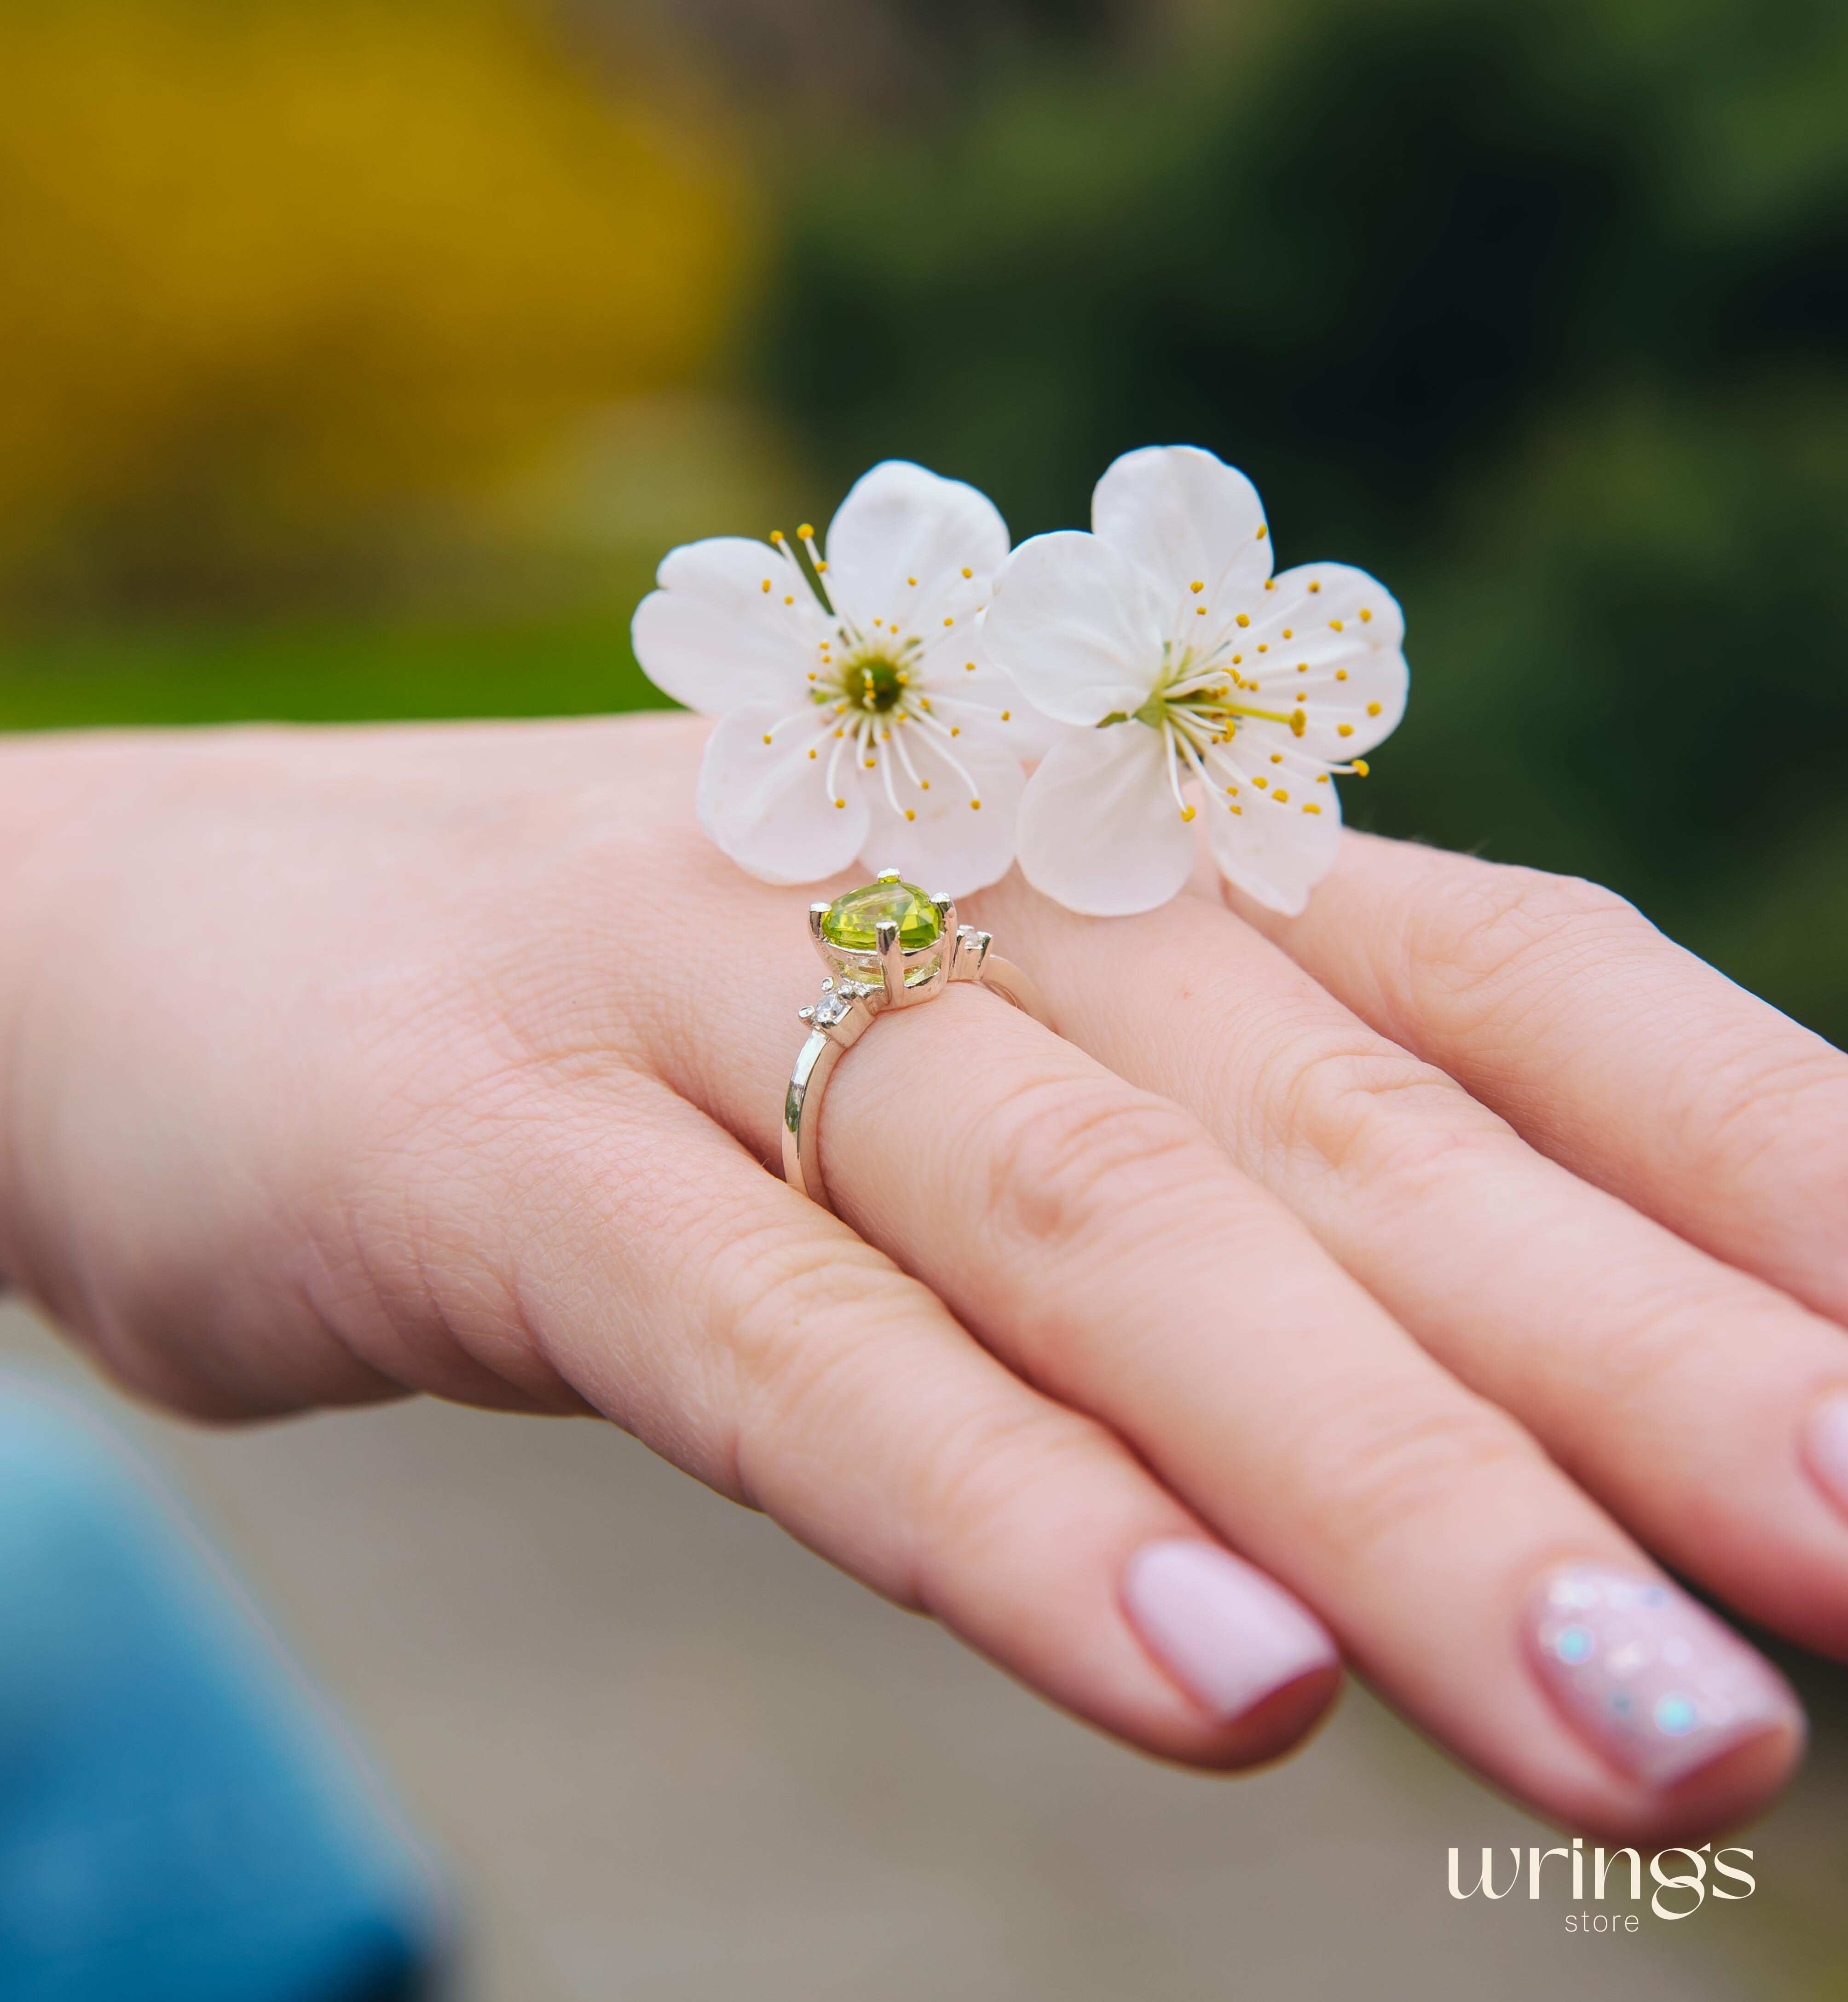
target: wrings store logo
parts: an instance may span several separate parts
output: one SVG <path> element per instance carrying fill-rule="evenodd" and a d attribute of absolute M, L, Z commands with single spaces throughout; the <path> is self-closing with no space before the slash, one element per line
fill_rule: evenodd
<path fill-rule="evenodd" d="M 1448 1889 L 1453 1899 L 1468 1899 L 1480 1893 L 1489 1901 L 1513 1896 L 1525 1876 L 1527 1897 L 1537 1903 L 1544 1889 L 1556 1894 L 1564 1889 L 1569 1872 L 1571 1900 L 1581 1909 L 1567 1914 L 1566 1930 L 1592 1932 L 1636 1931 L 1640 1922 L 1635 1907 L 1644 1900 L 1645 1872 L 1653 1886 L 1648 1907 L 1659 1919 L 1672 1921 L 1691 1917 L 1710 1896 L 1717 1900 L 1738 1901 L 1751 1896 L 1756 1888 L 1754 1875 L 1740 1864 L 1752 1862 L 1753 1850 L 1740 1846 L 1665 1848 L 1645 1860 L 1634 1847 L 1585 1851 L 1582 1838 L 1574 1838 L 1570 1849 L 1509 1848 L 1513 1868 L 1505 1883 L 1498 1886 L 1495 1878 L 1497 1851 L 1484 1847 L 1477 1879 L 1465 1889 L 1461 1854 L 1455 1847 L 1449 1850 Z M 1586 1900 L 1588 1878 L 1590 1904 L 1602 1907 L 1627 1895 L 1629 1910 L 1590 1910 Z M 1546 1876 L 1546 1865 L 1554 1858 L 1562 1859 L 1562 1871 Z"/>

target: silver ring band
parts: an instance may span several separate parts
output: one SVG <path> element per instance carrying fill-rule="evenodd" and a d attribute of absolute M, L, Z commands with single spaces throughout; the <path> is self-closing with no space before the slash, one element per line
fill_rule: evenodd
<path fill-rule="evenodd" d="M 831 1208 L 819 1167 L 819 1128 L 826 1086 L 836 1065 L 881 1013 L 925 1003 L 941 994 L 953 981 L 984 985 L 1048 1027 L 1051 1026 L 1037 985 L 1021 968 L 991 950 L 991 934 L 958 924 L 954 899 L 913 892 L 895 871 L 885 871 L 872 884 L 839 900 L 810 906 L 810 933 L 830 972 L 817 1004 L 799 1012 L 811 1029 L 794 1062 L 784 1100 L 782 1136 L 783 1170 L 786 1183 L 824 1208 Z M 855 900 L 876 897 L 883 886 L 891 886 L 894 902 L 903 892 L 915 911 L 927 905 L 936 917 L 929 939 L 907 947 L 896 918 L 879 919 L 871 950 L 841 944 L 834 915 Z"/>

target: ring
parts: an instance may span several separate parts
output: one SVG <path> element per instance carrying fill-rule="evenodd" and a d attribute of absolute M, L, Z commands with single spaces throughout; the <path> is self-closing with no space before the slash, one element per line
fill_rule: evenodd
<path fill-rule="evenodd" d="M 829 973 L 817 1004 L 797 1011 L 811 1030 L 796 1059 L 786 1094 L 782 1140 L 783 1177 L 790 1185 L 825 1209 L 830 1207 L 818 1167 L 818 1135 L 823 1096 L 834 1067 L 880 1013 L 933 1000 L 953 982 L 979 982 L 1048 1027 L 1051 1026 L 1036 984 L 1021 969 L 991 950 L 991 934 L 958 923 L 954 899 L 927 895 L 893 870 L 882 871 L 875 881 L 832 902 L 811 903 L 808 914 L 811 938 Z"/>

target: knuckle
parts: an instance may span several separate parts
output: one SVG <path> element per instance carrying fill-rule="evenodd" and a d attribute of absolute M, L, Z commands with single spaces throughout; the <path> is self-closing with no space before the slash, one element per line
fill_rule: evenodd
<path fill-rule="evenodd" d="M 840 1345 L 813 1338 L 819 1330 L 839 1327 L 845 1317 L 875 1307 L 881 1278 L 905 1283 L 876 1252 L 790 1226 L 781 1221 L 748 1226 L 720 1231 L 724 1247 L 706 1268 L 703 1282 L 709 1310 L 705 1318 L 732 1375 L 752 1395 L 801 1393 L 804 1373 Z"/>
<path fill-rule="evenodd" d="M 1616 893 L 1588 881 L 1515 867 L 1476 863 L 1458 872 L 1442 895 L 1421 901 L 1408 922 L 1407 949 L 1421 992 L 1436 991 L 1499 1014 L 1519 1003 L 1525 992 L 1543 993 L 1606 958 L 1615 941 L 1641 936 L 1651 929 L 1634 907 Z"/>
<path fill-rule="evenodd" d="M 960 1412 L 954 1424 L 927 1432 L 915 1442 L 905 1512 L 910 1526 L 912 1598 L 922 1610 L 941 1613 L 954 1591 L 952 1579 L 992 1568 L 992 1559 L 1019 1538 L 1023 1516 L 1058 1508 L 1097 1467 L 1103 1436 L 1090 1421 L 1048 1404 L 1019 1398 L 992 1407 L 976 1418 Z"/>
<path fill-rule="evenodd" d="M 755 1505 L 763 1488 L 760 1473 L 790 1438 L 850 1426 L 867 1352 L 854 1329 L 883 1324 L 885 1292 L 910 1285 L 876 1252 L 774 1223 L 727 1233 L 724 1250 L 705 1271 L 702 1320 L 709 1334 L 696 1358 L 705 1379 L 699 1401 L 713 1417 L 718 1438 L 713 1484 Z"/>
<path fill-rule="evenodd" d="M 1841 1195 L 1848 1194 L 1848 1059 L 1818 1038 L 1797 1040 L 1787 1032 L 1741 1039 L 1716 1055 L 1710 1047 L 1689 1051 L 1679 1068 L 1672 1107 L 1692 1167 L 1700 1174 L 1721 1175 L 1730 1182 L 1780 1153 L 1800 1163 L 1801 1178 Z"/>
<path fill-rule="evenodd" d="M 1188 1114 L 1170 1101 L 1113 1081 L 1048 1077 L 1019 1086 L 996 1104 L 989 1118 L 989 1212 L 1009 1231 L 1048 1251 L 1065 1251 L 1093 1241 L 1101 1226 L 1135 1216 L 1197 1177 L 1208 1164 L 1222 1170 L 1227 1165 L 1208 1135 Z"/>
<path fill-rule="evenodd" d="M 1308 1154 L 1342 1177 L 1394 1187 L 1422 1188 L 1436 1174 L 1465 1166 L 1489 1147 L 1499 1146 L 1507 1131 L 1501 1121 L 1479 1105 L 1443 1072 L 1382 1038 L 1321 1030 L 1280 1045 L 1267 1055 L 1260 1096 L 1270 1109 L 1272 1146 Z"/>
<path fill-rule="evenodd" d="M 1348 1561 L 1361 1564 L 1433 1517 L 1475 1508 L 1482 1489 L 1512 1474 L 1528 1472 L 1541 1462 L 1539 1449 L 1528 1436 L 1487 1404 L 1466 1393 L 1433 1407 L 1422 1387 L 1409 1397 L 1381 1398 L 1376 1386 L 1369 1394 L 1325 1408 L 1316 1422 L 1320 1435 L 1313 1442 L 1316 1462 L 1327 1470 L 1320 1483 L 1323 1533 Z"/>

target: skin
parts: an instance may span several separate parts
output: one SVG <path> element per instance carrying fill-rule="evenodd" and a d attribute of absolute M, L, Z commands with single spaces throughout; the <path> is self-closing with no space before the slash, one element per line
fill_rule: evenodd
<path fill-rule="evenodd" d="M 842 1060 L 828 1094 L 822 1163 L 837 1218 L 774 1177 L 783 1084 L 820 979 L 803 915 L 813 895 L 755 884 L 707 845 L 690 818 L 703 724 L 662 716 L 589 724 L 18 740 L 0 748 L 0 1267 L 131 1390 L 204 1419 L 237 1420 L 420 1391 L 511 1410 L 601 1414 L 899 1603 L 931 1613 L 1044 1696 L 1151 1753 L 1218 1770 L 1274 1758 L 1313 1727 L 1339 1677 L 1312 1672 L 1229 1724 L 1204 1713 L 1144 1648 L 1122 1608 L 1124 1567 L 1149 1542 L 1215 1538 L 1298 1596 L 1387 1699 L 1498 1787 L 1584 1831 L 1658 1843 L 1716 1829 L 1764 1805 L 1800 1753 L 1796 1728 L 1766 1732 L 1665 1792 L 1623 1776 L 1566 1727 L 1522 1657 L 1519 1611 L 1537 1576 L 1562 1557 L 1675 1568 L 1743 1614 L 1818 1649 L 1848 1655 L 1848 1522 L 1804 1472 L 1800 1431 L 1815 1399 L 1848 1383 L 1848 1061 L 1665 940 L 1628 906 L 1590 886 L 1356 835 L 1301 919 L 1246 908 L 1205 870 L 1173 905 L 1136 919 L 1084 920 L 1009 881 L 962 906 L 1041 978 L 1063 1038 L 969 987 L 879 1024 Z"/>

